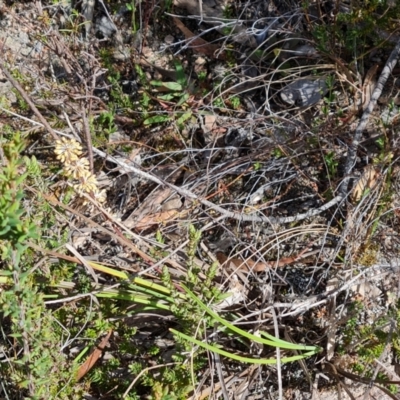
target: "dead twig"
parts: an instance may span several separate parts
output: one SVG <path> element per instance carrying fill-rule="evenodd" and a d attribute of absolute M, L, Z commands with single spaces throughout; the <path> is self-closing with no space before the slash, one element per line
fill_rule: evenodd
<path fill-rule="evenodd" d="M 348 192 L 348 187 L 351 179 L 350 175 L 356 163 L 357 152 L 362 136 L 363 131 L 366 129 L 369 118 L 376 105 L 378 100 L 381 95 L 384 85 L 392 72 L 396 64 L 400 54 L 400 40 L 399 40 L 389 57 L 384 68 L 379 78 L 368 105 L 363 114 L 358 125 L 353 138 L 352 144 L 349 146 L 347 159 L 345 164 L 344 173 L 344 178 L 340 187 L 339 192 L 342 197 L 345 198 Z"/>
<path fill-rule="evenodd" d="M 222 60 L 226 60 L 226 55 L 223 53 L 216 53 L 221 50 L 221 46 L 217 44 L 213 44 L 209 43 L 205 40 L 198 36 L 197 36 L 186 27 L 181 20 L 175 17 L 171 17 L 178 28 L 185 36 L 187 40 L 187 46 L 192 49 L 196 52 L 203 54 L 211 58 L 216 58 Z"/>
<path fill-rule="evenodd" d="M 140 177 L 144 179 L 149 180 L 160 185 L 169 187 L 181 195 L 191 199 L 199 201 L 202 204 L 220 213 L 227 218 L 231 218 L 239 221 L 246 222 L 277 224 L 285 224 L 303 220 L 318 215 L 343 200 L 343 196 L 339 195 L 335 197 L 330 201 L 319 208 L 311 210 L 305 213 L 290 217 L 270 217 L 244 214 L 240 212 L 229 211 L 209 201 L 204 199 L 188 190 L 169 183 L 155 176 L 140 169 L 127 164 L 111 156 L 100 150 L 93 148 L 93 152 L 106 159 L 118 165 L 128 171 L 136 173 Z"/>
<path fill-rule="evenodd" d="M 84 257 L 80 255 L 80 254 L 73 246 L 68 243 L 64 245 L 86 268 L 93 278 L 97 285 L 99 283 L 98 281 L 98 277 L 95 272 L 91 265 L 86 261 Z"/>
<path fill-rule="evenodd" d="M 59 137 L 39 111 L 31 100 L 28 95 L 16 80 L 12 76 L 6 67 L 3 62 L 0 61 L 0 68 L 9 81 L 15 88 L 20 94 L 30 107 L 42 124 L 55 140 L 59 140 Z"/>
<path fill-rule="evenodd" d="M 93 173 L 94 171 L 93 153 L 92 148 L 92 143 L 89 124 L 88 121 L 86 114 L 85 108 L 83 106 L 81 107 L 83 126 L 83 130 L 85 135 L 86 143 L 88 151 L 89 167 L 91 172 Z"/>
<path fill-rule="evenodd" d="M 257 272 L 261 272 L 269 268 L 282 267 L 292 264 L 310 255 L 311 254 L 307 252 L 313 244 L 314 242 L 304 248 L 299 254 L 289 257 L 284 257 L 280 259 L 275 261 L 261 262 L 256 262 L 250 259 L 243 261 L 239 258 L 235 257 L 228 258 L 225 254 L 221 252 L 217 252 L 216 256 L 218 260 L 221 264 L 232 263 L 237 269 L 247 271 Z"/>

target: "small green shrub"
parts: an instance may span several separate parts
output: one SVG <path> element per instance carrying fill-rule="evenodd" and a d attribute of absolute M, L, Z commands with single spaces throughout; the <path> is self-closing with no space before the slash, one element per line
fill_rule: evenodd
<path fill-rule="evenodd" d="M 24 183 L 30 173 L 38 178 L 38 169 L 34 159 L 27 160 L 22 157 L 24 142 L 19 133 L 15 132 L 12 139 L 1 138 L 0 145 L 4 154 L 4 163 L 0 179 L 0 247 L 2 258 L 2 276 L 9 279 L 0 294 L 0 311 L 3 322 L 3 348 L 8 358 L 6 363 L 0 363 L 0 371 L 9 394 L 23 393 L 31 399 L 60 399 L 77 398 L 82 395 L 81 389 L 70 385 L 73 380 L 74 371 L 61 351 L 60 338 L 56 333 L 55 322 L 51 312 L 47 310 L 44 303 L 43 294 L 39 292 L 34 271 L 35 261 L 28 249 L 28 241 L 39 239 L 41 227 L 32 223 L 23 204 L 27 199 L 27 194 L 24 190 Z M 13 342 L 13 347 L 9 349 L 8 344 Z M 24 164 L 27 172 L 23 173 Z"/>

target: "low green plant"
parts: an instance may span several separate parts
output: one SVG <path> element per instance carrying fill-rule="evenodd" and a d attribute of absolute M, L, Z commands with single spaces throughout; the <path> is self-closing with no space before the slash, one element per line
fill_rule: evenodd
<path fill-rule="evenodd" d="M 337 50 L 340 49 L 341 57 L 350 63 L 350 69 L 354 65 L 362 65 L 364 57 L 371 52 L 386 46 L 388 41 L 385 36 L 380 34 L 380 30 L 387 32 L 391 32 L 395 29 L 397 17 L 400 11 L 400 3 L 377 0 L 372 0 L 365 3 L 359 2 L 352 2 L 349 7 L 344 10 L 338 7 L 333 10 L 329 22 L 312 23 L 310 27 L 317 48 L 322 54 L 331 55 L 333 59 L 337 57 Z M 303 6 L 305 13 L 312 13 L 310 3 L 304 2 Z"/>
<path fill-rule="evenodd" d="M 266 332 L 261 332 L 261 338 L 237 327 L 229 320 L 234 317 L 229 313 L 223 316 L 212 310 L 213 304 L 217 304 L 230 295 L 221 293 L 214 283 L 214 279 L 218 268 L 218 264 L 213 264 L 205 273 L 205 279 L 200 279 L 201 270 L 195 262 L 195 255 L 201 235 L 194 227 L 189 226 L 189 241 L 186 249 L 187 259 L 187 273 L 181 282 L 176 282 L 169 273 L 168 269 L 164 266 L 160 284 L 136 277 L 131 280 L 124 272 L 115 271 L 116 275 L 128 281 L 123 289 L 109 289 L 97 294 L 98 299 L 122 300 L 142 305 L 136 312 L 162 310 L 171 312 L 175 316 L 179 329 L 169 329 L 174 334 L 176 351 L 173 357 L 175 365 L 161 368 L 161 377 L 157 379 L 150 374 L 145 374 L 142 379 L 142 385 L 153 387 L 153 394 L 156 398 L 161 393 L 175 394 L 170 398 L 183 399 L 192 388 L 192 383 L 196 381 L 193 372 L 185 362 L 187 358 L 184 354 L 193 351 L 193 345 L 197 346 L 194 371 L 205 366 L 206 358 L 203 354 L 206 350 L 216 353 L 239 362 L 258 364 L 273 364 L 277 362 L 276 358 L 260 358 L 241 355 L 221 349 L 220 345 L 197 339 L 201 337 L 207 337 L 207 329 L 218 329 L 221 335 L 227 335 L 232 340 L 236 339 L 240 343 L 249 343 L 254 342 L 274 348 L 280 348 L 286 351 L 297 351 L 295 355 L 282 356 L 281 362 L 290 362 L 314 355 L 320 351 L 319 347 L 291 343 L 274 337 Z M 115 273 L 110 269 L 91 262 L 91 266 L 104 272 Z M 152 356 L 156 358 L 160 357 L 153 347 Z M 135 363 L 130 368 L 137 368 Z M 161 243 L 161 237 L 157 240 Z M 160 358 L 159 363 L 163 364 Z"/>
<path fill-rule="evenodd" d="M 202 82 L 206 80 L 207 78 L 207 71 L 199 71 L 197 74 L 197 76 L 200 82 Z"/>
<path fill-rule="evenodd" d="M 89 22 L 84 22 L 81 13 L 75 9 L 72 9 L 69 14 L 68 18 L 66 21 L 65 26 L 61 29 L 59 29 L 60 32 L 66 35 L 71 38 L 74 37 L 78 36 L 82 30 L 83 26 L 84 28 Z"/>
<path fill-rule="evenodd" d="M 111 109 L 133 110 L 133 103 L 132 99 L 129 94 L 124 93 L 122 87 L 120 83 L 121 79 L 119 72 L 115 72 L 109 75 L 108 77 L 111 87 L 110 95 L 111 99 L 110 104 Z"/>
<path fill-rule="evenodd" d="M 118 131 L 118 128 L 114 119 L 114 113 L 111 109 L 107 111 L 103 112 L 94 120 L 90 122 L 91 131 L 95 133 L 93 136 L 93 143 L 97 148 L 99 144 L 102 145 L 109 143 L 109 139 L 112 134 Z"/>
<path fill-rule="evenodd" d="M 284 154 L 280 147 L 275 147 L 272 151 L 273 156 L 278 159 L 284 156 Z"/>
<path fill-rule="evenodd" d="M 24 190 L 24 183 L 27 179 L 29 172 L 38 172 L 33 159 L 28 164 L 21 155 L 24 148 L 24 141 L 19 133 L 15 132 L 12 138 L 1 137 L 0 145 L 4 154 L 2 173 L 0 175 L 0 248 L 3 268 L 1 274 L 6 283 L 0 293 L 0 311 L 3 322 L 3 351 L 7 356 L 7 363 L 0 363 L 0 371 L 3 383 L 9 392 L 10 397 L 21 394 L 32 399 L 59 399 L 76 398 L 83 395 L 79 386 L 74 387 L 70 385 L 73 370 L 59 349 L 60 338 L 55 333 L 53 316 L 45 307 L 42 293 L 38 291 L 36 277 L 33 273 L 35 262 L 28 248 L 28 241 L 37 240 L 40 234 L 40 226 L 35 225 L 28 216 L 24 204 L 27 194 Z M 22 172 L 26 163 L 28 172 Z M 9 343 L 13 343 L 12 349 L 8 349 Z"/>
<path fill-rule="evenodd" d="M 253 342 L 276 348 L 299 351 L 303 351 L 304 353 L 294 356 L 282 357 L 280 361 L 284 363 L 303 359 L 319 352 L 320 348 L 316 346 L 299 345 L 284 341 L 273 336 L 265 332 L 261 331 L 260 332 L 261 337 L 249 333 L 237 327 L 232 323 L 221 317 L 198 299 L 199 298 L 186 287 L 182 285 L 189 298 L 193 301 L 210 317 L 214 327 L 217 322 L 227 329 L 235 337 L 240 340 L 247 339 Z M 277 364 L 277 359 L 275 358 L 266 359 L 242 356 L 237 354 L 226 351 L 215 345 L 211 345 L 205 342 L 198 340 L 191 336 L 186 335 L 173 329 L 170 329 L 174 334 L 183 339 L 202 348 L 219 354 L 227 357 L 231 359 L 246 363 L 259 364 Z"/>
<path fill-rule="evenodd" d="M 235 110 L 239 109 L 241 105 L 241 101 L 239 97 L 237 96 L 231 96 L 233 97 L 229 97 L 231 98 L 229 99 L 233 109 Z"/>
<path fill-rule="evenodd" d="M 338 354 L 342 356 L 351 355 L 351 362 L 346 362 L 346 369 L 364 378 L 373 378 L 393 393 L 397 393 L 399 389 L 395 386 L 390 384 L 391 377 L 382 372 L 375 376 L 376 370 L 376 364 L 373 362 L 380 359 L 388 349 L 393 349 L 395 358 L 400 356 L 399 345 L 400 344 L 398 327 L 400 322 L 400 301 L 392 306 L 387 314 L 377 316 L 376 320 L 366 323 L 361 323 L 365 310 L 365 306 L 362 301 L 356 301 L 349 305 L 349 317 L 342 331 L 343 337 L 342 343 L 338 349 Z"/>
<path fill-rule="evenodd" d="M 333 76 L 329 75 L 325 80 L 326 84 L 327 92 L 327 94 L 323 97 L 324 103 L 322 107 L 322 111 L 325 116 L 328 116 L 330 112 L 331 107 L 335 102 L 336 98 L 334 90 L 334 84 L 335 82 Z"/>
<path fill-rule="evenodd" d="M 329 177 L 329 179 L 333 179 L 337 174 L 337 170 L 339 163 L 339 162 L 336 157 L 336 153 L 332 151 L 330 151 L 324 156 L 324 160 L 327 170 Z"/>
<path fill-rule="evenodd" d="M 137 32 L 136 13 L 136 7 L 135 0 L 130 1 L 132 2 L 127 2 L 125 5 L 128 10 L 132 12 L 131 24 L 132 28 L 132 33 L 136 33 Z"/>
<path fill-rule="evenodd" d="M 149 125 L 163 123 L 171 121 L 175 121 L 178 127 L 183 127 L 184 123 L 192 117 L 192 111 L 187 103 L 191 96 L 192 90 L 185 75 L 182 64 L 175 60 L 175 69 L 176 81 L 167 81 L 153 80 L 149 82 L 150 87 L 149 88 L 152 92 L 156 91 L 156 98 L 162 102 L 168 102 L 173 110 L 172 112 L 164 113 L 159 113 L 150 117 L 146 118 L 143 122 L 144 125 Z"/>
<path fill-rule="evenodd" d="M 219 108 L 225 108 L 225 103 L 223 99 L 219 96 L 213 100 L 213 106 Z"/>

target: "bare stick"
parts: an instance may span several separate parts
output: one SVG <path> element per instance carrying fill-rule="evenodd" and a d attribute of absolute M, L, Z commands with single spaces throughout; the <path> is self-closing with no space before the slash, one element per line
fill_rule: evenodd
<path fill-rule="evenodd" d="M 89 167 L 91 172 L 93 173 L 94 171 L 93 153 L 92 148 L 92 142 L 89 124 L 88 120 L 84 106 L 81 107 L 83 126 L 83 130 L 85 137 L 88 151 Z"/>
<path fill-rule="evenodd" d="M 280 224 L 289 223 L 306 219 L 319 214 L 335 205 L 343 199 L 342 195 L 337 196 L 327 203 L 319 208 L 310 210 L 308 212 L 290 217 L 268 217 L 261 215 L 248 215 L 241 212 L 237 212 L 229 211 L 201 197 L 186 189 L 178 187 L 140 169 L 127 164 L 107 154 L 100 150 L 93 148 L 93 152 L 122 167 L 126 170 L 135 173 L 140 177 L 151 181 L 160 185 L 167 186 L 181 195 L 196 201 L 222 214 L 227 218 L 230 218 L 245 222 L 265 222 L 271 224 Z"/>
<path fill-rule="evenodd" d="M 348 150 L 348 154 L 345 166 L 344 178 L 341 185 L 339 192 L 344 199 L 347 194 L 350 179 L 350 175 L 354 167 L 356 162 L 357 150 L 362 137 L 362 134 L 367 125 L 369 118 L 377 103 L 377 101 L 381 95 L 384 86 L 389 76 L 392 72 L 398 60 L 400 53 L 400 40 L 399 40 L 389 57 L 384 68 L 383 69 L 367 107 L 364 112 L 356 129 L 352 143 Z"/>
<path fill-rule="evenodd" d="M 12 76 L 8 70 L 2 62 L 0 62 L 0 68 L 4 74 L 10 82 L 20 94 L 23 98 L 28 104 L 34 113 L 43 125 L 52 136 L 55 140 L 59 140 L 58 136 L 51 127 L 33 103 L 27 94 L 16 80 Z"/>
<path fill-rule="evenodd" d="M 167 186 L 183 196 L 198 201 L 202 204 L 220 213 L 225 218 L 230 218 L 245 222 L 280 224 L 290 223 L 303 220 L 318 215 L 332 207 L 343 199 L 342 194 L 335 197 L 327 203 L 316 209 L 312 209 L 304 213 L 289 217 L 267 217 L 263 215 L 248 215 L 241 212 L 235 212 L 227 210 L 201 197 L 186 189 L 174 185 L 164 181 L 153 175 L 113 157 L 100 150 L 93 147 L 93 152 L 101 157 L 110 161 L 123 168 L 127 171 L 134 172 L 140 177 L 158 184 Z M 45 126 L 42 123 L 28 119 L 3 108 L 0 105 L 0 110 L 28 121 L 35 125 Z M 69 137 L 73 137 L 73 136 L 60 131 L 54 131 L 61 136 Z"/>

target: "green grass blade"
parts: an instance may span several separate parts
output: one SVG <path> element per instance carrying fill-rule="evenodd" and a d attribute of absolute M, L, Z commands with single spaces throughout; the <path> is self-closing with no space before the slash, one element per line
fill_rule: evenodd
<path fill-rule="evenodd" d="M 117 299 L 130 301 L 135 303 L 147 305 L 152 307 L 155 309 L 160 309 L 170 311 L 170 306 L 162 302 L 152 300 L 146 296 L 135 295 L 128 292 L 109 291 L 105 291 L 96 294 L 96 297 L 105 298 Z"/>
<path fill-rule="evenodd" d="M 148 288 L 135 285 L 130 285 L 129 288 L 128 292 L 134 295 L 138 293 L 139 296 L 143 294 L 156 298 L 164 300 L 171 303 L 173 301 L 172 297 L 168 296 L 163 293 L 160 293 L 154 290 L 152 290 Z"/>
<path fill-rule="evenodd" d="M 175 70 L 177 75 L 177 81 L 181 86 L 182 88 L 186 86 L 187 86 L 187 80 L 182 64 L 177 60 L 174 61 L 175 66 Z"/>
<path fill-rule="evenodd" d="M 108 274 L 112 276 L 114 276 L 124 280 L 128 280 L 130 278 L 129 277 L 125 272 L 114 269 L 91 261 L 87 261 L 90 266 L 94 269 Z"/>
<path fill-rule="evenodd" d="M 274 347 L 277 347 L 285 349 L 294 350 L 318 352 L 319 348 L 315 346 L 311 346 L 301 345 L 295 344 L 281 340 L 271 336 L 272 340 L 266 340 L 254 335 L 247 332 L 233 325 L 221 317 L 210 309 L 203 303 L 186 287 L 183 284 L 181 285 L 188 295 L 193 300 L 208 314 L 217 321 L 232 331 L 236 333 L 241 336 L 258 343 Z"/>
<path fill-rule="evenodd" d="M 133 283 L 139 286 L 146 287 L 150 289 L 155 290 L 161 293 L 163 293 L 167 295 L 171 295 L 171 291 L 167 288 L 166 287 L 144 279 L 142 278 L 136 277 L 133 279 Z"/>
<path fill-rule="evenodd" d="M 247 363 L 264 365 L 262 364 L 276 364 L 277 360 L 273 358 L 269 359 L 261 359 L 248 357 L 244 357 L 233 353 L 228 352 L 219 348 L 193 338 L 184 334 L 173 329 L 170 329 L 171 332 L 177 336 L 201 347 L 212 352 L 214 352 L 226 357 L 242 362 Z M 303 359 L 316 353 L 312 351 L 310 351 L 299 355 L 287 357 L 283 357 L 280 359 L 281 363 L 291 362 Z"/>

